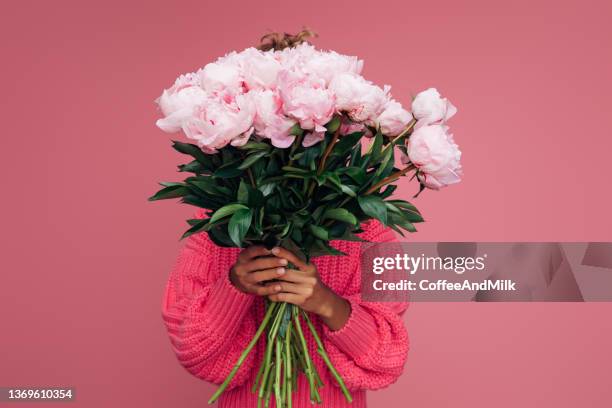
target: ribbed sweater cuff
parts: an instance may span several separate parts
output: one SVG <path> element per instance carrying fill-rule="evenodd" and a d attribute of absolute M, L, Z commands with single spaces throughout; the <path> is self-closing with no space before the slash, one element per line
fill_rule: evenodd
<path fill-rule="evenodd" d="M 254 296 L 242 292 L 235 288 L 231 283 L 228 276 L 222 276 L 210 289 L 208 304 L 209 315 L 211 319 L 210 323 L 225 330 L 239 326 L 242 319 L 253 302 Z"/>
<path fill-rule="evenodd" d="M 377 327 L 373 316 L 354 299 L 347 299 L 351 305 L 351 314 L 348 321 L 340 330 L 332 331 L 324 325 L 326 337 L 338 347 L 342 351 L 352 357 L 357 357 L 369 353 L 376 345 L 377 331 Z"/>

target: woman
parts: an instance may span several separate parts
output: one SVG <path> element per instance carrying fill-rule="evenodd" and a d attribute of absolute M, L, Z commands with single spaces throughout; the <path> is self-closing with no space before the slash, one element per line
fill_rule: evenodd
<path fill-rule="evenodd" d="M 333 363 L 353 395 L 353 404 L 348 403 L 316 351 L 316 345 L 309 331 L 304 331 L 311 356 L 326 386 L 320 390 L 323 407 L 343 407 L 362 408 L 366 406 L 366 390 L 377 390 L 395 382 L 402 372 L 408 350 L 408 338 L 401 317 L 407 303 L 367 303 L 360 300 L 360 259 L 362 242 L 334 241 L 332 245 L 348 255 L 316 257 L 311 264 L 306 264 L 284 248 L 251 247 L 243 249 L 218 247 L 203 233 L 189 238 L 170 277 L 163 302 L 163 317 L 168 329 L 173 347 L 180 361 L 190 373 L 202 379 L 217 384 L 223 381 L 254 334 L 264 314 L 264 298 L 292 303 L 309 312 Z M 219 407 L 236 408 L 257 408 L 257 396 L 250 391 L 264 352 L 264 342 L 260 342 L 242 366 L 219 401 Z M 361 238 L 373 242 L 389 242 L 395 239 L 393 231 L 373 221 L 365 224 Z M 311 407 L 307 379 L 300 375 L 297 392 L 293 396 L 293 408 Z M 286 268 L 292 262 L 298 269 Z"/>

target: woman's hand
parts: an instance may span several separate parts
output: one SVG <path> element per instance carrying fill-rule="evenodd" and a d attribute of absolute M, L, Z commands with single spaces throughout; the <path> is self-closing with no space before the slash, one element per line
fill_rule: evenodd
<path fill-rule="evenodd" d="M 268 297 L 271 301 L 291 303 L 298 306 L 304 310 L 319 315 L 327 326 L 334 331 L 343 327 L 349 318 L 351 311 L 349 302 L 336 294 L 329 288 L 321 282 L 316 267 L 312 264 L 307 264 L 285 248 L 275 247 L 270 252 L 279 259 L 286 262 L 282 265 L 292 264 L 298 269 L 288 269 L 283 273 L 273 277 L 279 281 L 266 283 L 266 288 L 272 288 Z"/>
<path fill-rule="evenodd" d="M 235 287 L 242 292 L 262 296 L 267 296 L 276 293 L 280 291 L 280 287 L 273 285 L 264 285 L 265 281 L 270 281 L 278 278 L 287 272 L 286 267 L 288 260 L 274 256 L 271 251 L 262 246 L 252 246 L 242 251 L 238 257 L 237 261 L 230 271 L 230 280 Z"/>

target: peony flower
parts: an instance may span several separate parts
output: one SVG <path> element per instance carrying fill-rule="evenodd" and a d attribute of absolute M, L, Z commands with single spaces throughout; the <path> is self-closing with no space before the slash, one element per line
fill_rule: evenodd
<path fill-rule="evenodd" d="M 448 133 L 448 127 L 441 124 L 434 124 L 426 126 L 422 126 L 416 129 L 408 140 L 407 148 L 410 161 L 419 169 L 419 180 L 427 187 L 431 189 L 439 189 L 447 185 L 459 182 L 462 174 L 462 170 L 460 162 L 461 152 L 458 147 L 454 142 L 452 135 Z"/>
<path fill-rule="evenodd" d="M 209 63 L 197 72 L 200 82 L 202 88 L 211 94 L 217 94 L 227 90 L 234 94 L 238 94 L 242 92 L 242 88 L 243 82 L 241 74 L 241 56 L 235 52 L 232 52 L 213 63 Z"/>
<path fill-rule="evenodd" d="M 396 136 L 406 129 L 408 125 L 413 119 L 412 114 L 404 109 L 400 103 L 394 100 L 387 101 L 387 103 L 383 111 L 379 116 L 376 121 L 383 134 L 389 136 Z"/>
<path fill-rule="evenodd" d="M 299 72 L 282 71 L 279 75 L 279 89 L 283 104 L 283 110 L 286 115 L 293 118 L 299 122 L 302 129 L 313 130 L 320 132 L 326 131 L 324 125 L 330 121 L 334 113 L 334 96 L 332 92 L 325 88 L 325 84 L 322 80 L 313 78 Z"/>
<path fill-rule="evenodd" d="M 316 50 L 316 48 L 310 44 L 306 43 L 303 43 L 295 47 L 289 47 L 279 51 L 275 51 L 274 54 L 277 59 L 282 66 L 283 70 L 292 71 L 300 71 L 308 61 L 318 55 L 321 51 Z"/>
<path fill-rule="evenodd" d="M 164 90 L 162 94 L 156 101 L 165 117 L 156 121 L 156 125 L 162 130 L 169 133 L 178 132 L 181 128 L 183 123 L 188 117 L 192 115 L 194 108 L 205 101 L 207 97 L 206 92 L 198 86 L 198 79 L 195 74 L 191 73 L 179 77 L 171 88 Z"/>
<path fill-rule="evenodd" d="M 340 126 L 340 135 L 345 136 L 343 135 L 348 135 L 357 132 L 363 132 L 363 136 L 368 138 L 373 136 L 373 135 L 370 129 L 362 123 L 357 123 L 352 121 L 344 116 L 342 118 L 342 122 Z"/>
<path fill-rule="evenodd" d="M 335 76 L 345 73 L 360 74 L 363 67 L 363 61 L 354 56 L 348 56 L 339 54 L 333 51 L 326 52 L 318 51 L 303 61 L 302 70 L 309 75 L 315 76 L 324 80 L 326 85 L 329 85 Z"/>
<path fill-rule="evenodd" d="M 272 145 L 279 148 L 287 148 L 293 143 L 295 136 L 290 134 L 290 130 L 296 121 L 289 118 L 282 113 L 282 101 L 277 93 L 270 90 L 261 90 L 257 91 L 252 91 L 247 94 L 251 97 L 255 105 L 256 113 L 254 120 L 254 126 L 255 130 L 258 135 L 271 140 Z"/>
<path fill-rule="evenodd" d="M 350 73 L 343 73 L 334 77 L 328 88 L 336 95 L 336 110 L 346 112 L 351 119 L 356 122 L 362 122 L 371 126 L 375 125 L 374 121 L 381 113 L 388 100 L 388 94 L 389 88 L 382 89 L 358 75 Z"/>
<path fill-rule="evenodd" d="M 212 97 L 196 109 L 193 116 L 183 124 L 183 130 L 187 137 L 196 141 L 206 153 L 214 153 L 219 149 L 227 145 L 240 146 L 245 144 L 253 131 L 253 121 L 256 112 L 254 102 L 245 95 L 237 95 L 231 103 L 217 97 Z"/>
<path fill-rule="evenodd" d="M 458 110 L 445 98 L 441 98 L 439 92 L 434 88 L 429 88 L 416 96 L 412 103 L 412 113 L 417 120 L 422 121 L 426 124 L 437 123 L 443 123 L 450 119 Z"/>
<path fill-rule="evenodd" d="M 313 131 L 305 134 L 302 144 L 303 147 L 309 147 L 314 145 L 324 140 L 325 136 L 325 131 Z"/>
<path fill-rule="evenodd" d="M 276 87 L 277 78 L 278 74 L 282 68 L 280 62 L 276 59 L 273 51 L 266 52 L 262 52 L 254 48 L 248 48 L 240 53 L 241 65 L 241 73 L 248 90 L 261 89 L 271 89 Z"/>

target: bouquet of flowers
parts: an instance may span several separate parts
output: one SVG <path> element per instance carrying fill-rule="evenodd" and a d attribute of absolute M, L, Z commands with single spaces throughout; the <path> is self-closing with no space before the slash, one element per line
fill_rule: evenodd
<path fill-rule="evenodd" d="M 420 185 L 419 194 L 424 188 L 437 189 L 459 181 L 461 176 L 460 153 L 445 123 L 457 110 L 433 88 L 415 95 L 410 112 L 392 98 L 388 86 L 381 88 L 361 76 L 363 62 L 356 57 L 320 50 L 305 42 L 296 41 L 288 45 L 254 48 L 230 53 L 196 72 L 182 75 L 157 100 L 163 114 L 156 126 L 169 133 L 182 132 L 195 143 L 173 142 L 174 149 L 192 158 L 178 167 L 180 172 L 193 174 L 180 182 L 161 183 L 163 187 L 150 200 L 180 198 L 182 202 L 205 209 L 208 217 L 188 220 L 190 227 L 182 237 L 204 232 L 220 247 L 243 247 L 251 245 L 282 246 L 306 260 L 322 255 L 344 255 L 329 243 L 333 240 L 359 240 L 360 224 L 373 218 L 399 232 L 415 232 L 414 224 L 424 221 L 421 214 L 411 202 L 392 198 L 398 178 L 411 175 Z M 263 335 L 266 340 L 265 354 L 252 389 L 266 406 L 273 393 L 277 407 L 291 407 L 291 394 L 296 388 L 297 375 L 302 372 L 310 383 L 310 400 L 320 403 L 318 388 L 323 385 L 307 349 L 303 330 L 311 331 L 321 357 L 349 401 L 352 397 L 326 353 L 322 342 L 307 313 L 292 304 L 268 302 L 263 320 L 253 339 L 209 402 L 214 402 L 228 385 L 244 360 Z"/>

